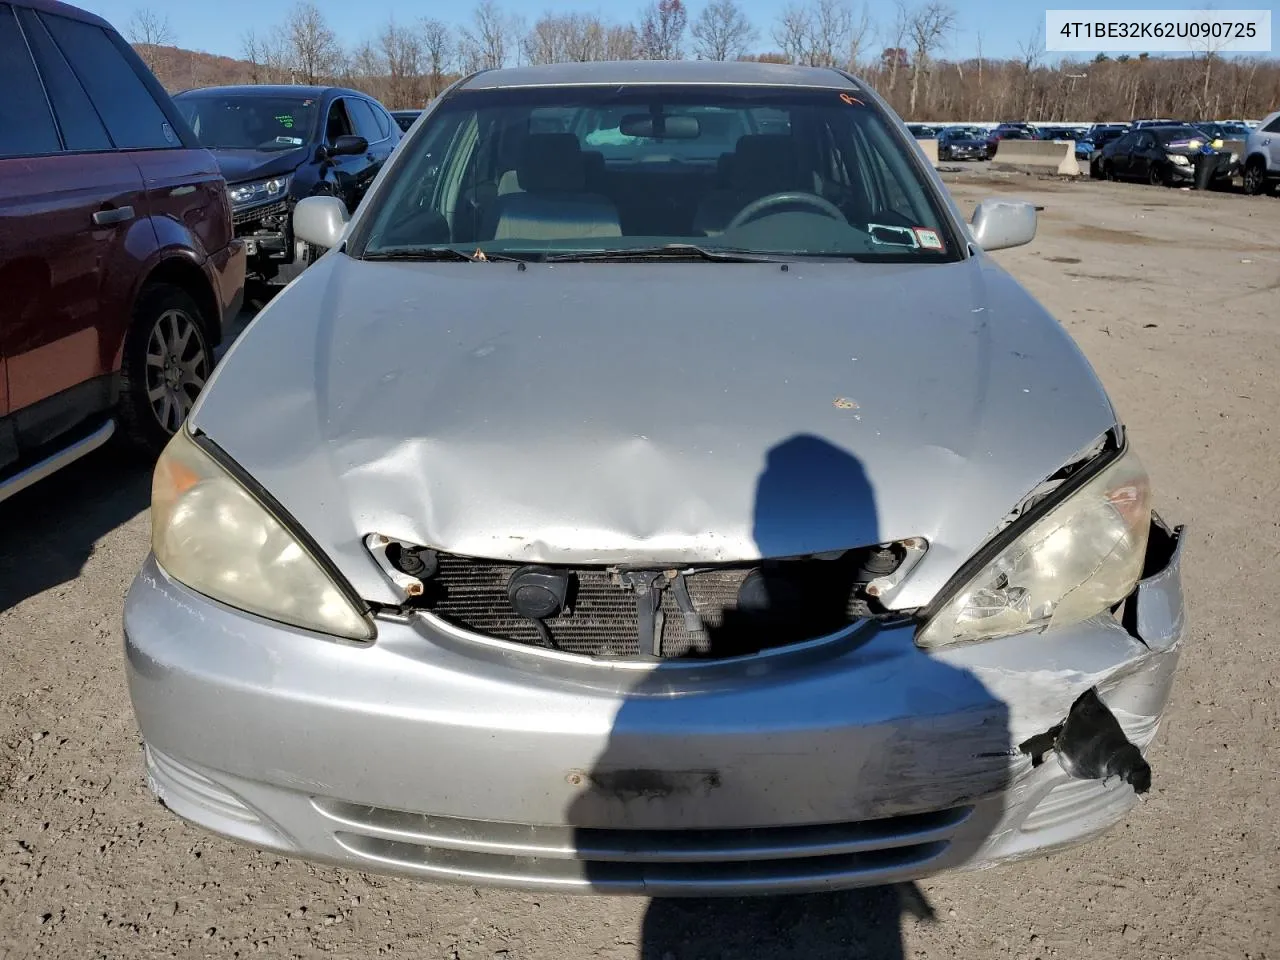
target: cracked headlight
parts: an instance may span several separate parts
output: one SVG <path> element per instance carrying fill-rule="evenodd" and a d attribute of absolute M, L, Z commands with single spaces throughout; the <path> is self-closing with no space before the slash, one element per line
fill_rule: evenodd
<path fill-rule="evenodd" d="M 278 622 L 354 640 L 373 640 L 373 623 L 358 608 L 356 599 L 331 576 L 319 558 L 275 516 L 269 508 L 192 439 L 184 428 L 177 432 L 159 458 L 152 483 L 152 549 L 160 565 L 174 579 L 215 600 Z"/>
<path fill-rule="evenodd" d="M 283 176 L 261 181 L 232 185 L 228 187 L 228 195 L 234 208 L 280 199 L 287 193 L 291 177 Z"/>
<path fill-rule="evenodd" d="M 1148 478 L 1138 458 L 1129 450 L 1020 533 L 939 608 L 916 636 L 920 647 L 934 648 L 954 643 L 989 639 L 1027 631 L 1040 631 L 1085 620 L 1115 606 L 1134 589 L 1143 569 L 1151 518 L 1151 498 Z"/>

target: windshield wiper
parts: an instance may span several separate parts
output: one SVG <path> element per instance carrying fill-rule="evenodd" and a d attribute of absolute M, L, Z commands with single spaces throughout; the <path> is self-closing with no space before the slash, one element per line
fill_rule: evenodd
<path fill-rule="evenodd" d="M 493 253 L 486 253 L 478 249 L 473 253 L 467 253 L 452 247 L 425 246 L 421 247 L 404 247 L 383 251 L 365 253 L 361 259 L 368 261 L 407 261 L 430 262 L 435 261 L 498 262 L 525 262 L 529 258 Z"/>
<path fill-rule="evenodd" d="M 700 260 L 729 263 L 778 262 L 775 258 L 733 248 L 709 248 L 687 243 L 672 243 L 656 246 L 582 251 L 573 253 L 547 256 L 547 262 L 596 261 L 644 259 Z"/>

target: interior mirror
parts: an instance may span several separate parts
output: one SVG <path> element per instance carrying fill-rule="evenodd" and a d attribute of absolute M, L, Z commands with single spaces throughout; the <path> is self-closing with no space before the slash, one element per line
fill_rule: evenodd
<path fill-rule="evenodd" d="M 340 198 L 328 196 L 313 196 L 302 199 L 295 208 L 293 215 L 294 234 L 296 238 L 324 249 L 330 249 L 338 245 L 350 217 L 345 204 Z"/>
<path fill-rule="evenodd" d="M 971 222 L 971 230 L 974 240 L 983 250 L 990 251 L 1025 245 L 1035 238 L 1037 227 L 1036 205 L 1027 202 L 990 198 L 980 202 L 974 212 Z"/>
<path fill-rule="evenodd" d="M 348 156 L 366 153 L 369 149 L 369 144 L 365 138 L 357 135 L 341 135 L 335 139 L 333 143 L 326 148 L 326 153 L 330 156 Z"/>
<path fill-rule="evenodd" d="M 630 137 L 661 139 L 695 139 L 700 136 L 701 130 L 698 118 L 690 116 L 639 114 L 625 115 L 619 125 L 620 134 Z"/>

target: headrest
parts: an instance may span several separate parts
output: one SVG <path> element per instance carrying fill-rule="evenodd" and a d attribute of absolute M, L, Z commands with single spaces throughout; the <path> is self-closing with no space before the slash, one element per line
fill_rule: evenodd
<path fill-rule="evenodd" d="M 585 162 L 577 137 L 572 134 L 532 134 L 525 141 L 518 170 L 519 183 L 525 192 L 582 192 L 585 188 Z"/>
<path fill-rule="evenodd" d="M 798 163 L 792 138 L 787 135 L 755 134 L 740 137 L 730 166 L 730 173 L 734 189 L 740 190 L 765 189 L 778 191 L 793 188 L 798 180 Z"/>

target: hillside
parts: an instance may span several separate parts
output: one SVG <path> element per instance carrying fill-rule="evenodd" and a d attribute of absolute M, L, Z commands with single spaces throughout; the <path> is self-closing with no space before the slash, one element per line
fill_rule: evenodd
<path fill-rule="evenodd" d="M 173 46 L 155 46 L 136 43 L 135 49 L 171 93 L 191 88 L 262 81 L 264 77 L 254 76 L 262 71 L 246 61 Z"/>

